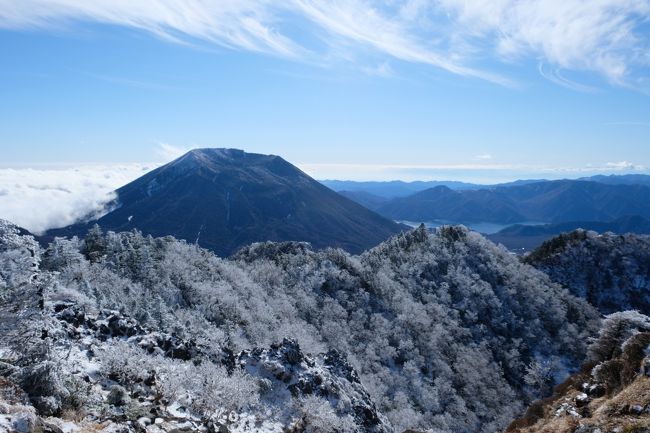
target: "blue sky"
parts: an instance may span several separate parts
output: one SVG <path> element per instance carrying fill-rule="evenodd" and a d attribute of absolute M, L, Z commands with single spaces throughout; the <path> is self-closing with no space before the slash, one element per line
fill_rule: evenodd
<path fill-rule="evenodd" d="M 627 0 L 588 2 L 578 0 L 420 1 L 287 1 L 111 0 L 0 0 L 0 164 L 12 167 L 91 163 L 157 162 L 193 147 L 234 147 L 256 152 L 279 154 L 319 178 L 388 179 L 455 179 L 490 182 L 523 177 L 573 177 L 594 173 L 646 172 L 650 164 L 650 5 L 647 1 Z"/>

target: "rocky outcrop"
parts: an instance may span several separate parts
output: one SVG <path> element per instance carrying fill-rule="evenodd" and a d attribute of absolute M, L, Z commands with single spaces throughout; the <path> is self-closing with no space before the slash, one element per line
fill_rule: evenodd
<path fill-rule="evenodd" d="M 279 402 L 309 396 L 316 396 L 330 401 L 341 416 L 351 415 L 364 432 L 392 432 L 386 419 L 380 414 L 360 380 L 356 372 L 347 361 L 345 357 L 335 350 L 314 357 L 305 355 L 294 340 L 284 339 L 281 344 L 273 345 L 268 349 L 256 349 L 240 353 L 237 358 L 240 367 L 253 376 L 266 381 L 267 388 L 275 390 L 274 399 Z M 277 389 L 288 390 L 289 394 L 278 393 Z"/>
<path fill-rule="evenodd" d="M 202 345 L 175 335 L 148 329 L 132 318 L 113 310 L 89 311 L 78 303 L 60 301 L 48 306 L 54 320 L 49 329 L 49 336 L 53 341 L 53 352 L 68 354 L 69 362 L 60 362 L 61 376 L 83 388 L 86 400 L 95 402 L 92 407 L 87 404 L 76 413 L 58 413 L 53 417 L 38 411 L 29 397 L 10 381 L 0 378 L 0 431 L 23 433 L 59 432 L 168 433 L 202 432 L 211 433 L 304 431 L 309 424 L 311 414 L 297 408 L 307 399 L 316 397 L 327 406 L 334 419 L 347 420 L 346 428 L 331 431 L 352 432 L 393 433 L 392 427 L 376 407 L 355 371 L 343 355 L 334 350 L 315 356 L 304 353 L 294 340 L 287 339 L 268 348 L 257 348 L 236 353 Z M 102 352 L 117 342 L 141 355 L 142 365 L 151 365 L 151 359 L 169 359 L 189 365 L 216 364 L 233 373 L 239 371 L 260 383 L 260 398 L 266 405 L 240 412 L 215 408 L 210 415 L 194 412 L 192 408 L 170 399 L 159 392 L 158 387 L 165 379 L 154 369 L 145 377 L 127 380 L 120 374 L 112 374 L 102 367 Z M 128 354 L 124 352 L 125 364 Z"/>
<path fill-rule="evenodd" d="M 149 354 L 159 354 L 175 359 L 190 360 L 202 354 L 200 349 L 193 340 L 184 340 L 175 335 L 151 330 L 146 330 L 134 319 L 121 315 L 118 311 L 102 310 L 94 314 L 87 314 L 83 308 L 73 303 L 58 303 L 53 306 L 55 317 L 64 323 L 69 336 L 78 340 L 82 336 L 94 338 L 101 342 L 111 339 L 126 339 L 142 348 Z"/>
<path fill-rule="evenodd" d="M 648 318 L 633 312 L 626 312 L 610 315 L 605 323 L 599 339 L 594 342 L 590 350 L 589 362 L 584 365 L 582 371 L 572 376 L 557 388 L 554 396 L 534 403 L 528 410 L 524 417 L 513 422 L 506 432 L 531 433 L 598 433 L 615 432 L 638 433 L 650 431 L 650 359 L 647 355 L 650 342 L 650 329 L 648 323 Z"/>

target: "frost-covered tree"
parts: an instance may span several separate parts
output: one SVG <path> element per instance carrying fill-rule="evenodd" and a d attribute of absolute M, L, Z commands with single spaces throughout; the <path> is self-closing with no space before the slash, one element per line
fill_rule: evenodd
<path fill-rule="evenodd" d="M 545 272 L 552 280 L 565 286 L 575 295 L 585 299 L 605 314 L 628 310 L 638 310 L 644 314 L 650 314 L 650 236 L 633 234 L 619 235 L 611 233 L 599 234 L 595 232 L 577 230 L 570 233 L 560 235 L 546 242 L 535 251 L 525 258 L 526 262 Z"/>
<path fill-rule="evenodd" d="M 116 310 L 140 321 L 143 326 L 209 344 L 217 352 L 269 346 L 286 338 L 296 339 L 305 352 L 318 353 L 334 349 L 344 353 L 380 411 L 388 416 L 398 432 L 409 428 L 425 430 L 493 432 L 505 427 L 522 410 L 529 399 L 540 395 L 556 380 L 532 381 L 530 367 L 538 360 L 552 359 L 563 372 L 578 367 L 585 353 L 587 340 L 598 329 L 599 317 L 594 309 L 549 280 L 544 274 L 525 264 L 477 234 L 462 227 L 445 227 L 435 235 L 422 228 L 399 235 L 357 257 L 337 249 L 314 251 L 306 243 L 258 243 L 245 248 L 227 260 L 192 245 L 169 238 L 153 239 L 137 232 L 94 234 L 78 248 L 82 259 L 69 251 L 63 240 L 50 247 L 48 269 L 56 272 L 50 297 L 69 298 L 74 291 L 88 308 Z M 177 365 L 172 370 L 187 373 L 191 384 L 204 366 Z M 197 408 L 219 404 L 206 395 L 196 399 Z M 167 394 L 174 390 L 174 373 L 167 376 Z M 254 401 L 254 396 L 244 393 L 241 402 Z M 205 387 L 230 386 L 211 382 Z M 213 372 L 216 378 L 225 378 L 222 372 Z M 166 361 L 159 360 L 161 375 Z"/>
<path fill-rule="evenodd" d="M 103 232 L 99 225 L 95 224 L 88 232 L 83 242 L 81 252 L 90 262 L 97 262 L 106 254 L 106 241 L 103 235 Z"/>

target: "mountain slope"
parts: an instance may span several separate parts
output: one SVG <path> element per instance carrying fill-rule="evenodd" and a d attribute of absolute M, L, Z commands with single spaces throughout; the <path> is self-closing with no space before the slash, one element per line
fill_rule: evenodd
<path fill-rule="evenodd" d="M 394 199 L 376 209 L 378 213 L 397 220 L 415 221 L 413 222 L 440 220 L 471 222 L 512 222 L 525 221 L 526 217 L 517 208 L 517 204 L 505 194 L 505 188 L 456 191 L 444 186 L 438 186 L 406 197 Z"/>
<path fill-rule="evenodd" d="M 374 210 L 386 203 L 389 199 L 363 191 L 344 191 L 336 191 L 341 195 L 371 210 Z"/>
<path fill-rule="evenodd" d="M 480 222 L 511 223 L 529 221 L 556 223 L 572 221 L 609 221 L 629 215 L 637 215 L 650 219 L 650 187 L 642 185 L 612 185 L 594 182 L 570 180 L 539 182 L 506 187 L 501 186 L 476 190 L 454 191 L 445 187 L 438 187 L 419 192 L 407 197 L 397 198 L 377 208 L 377 212 L 390 218 L 401 220 L 420 221 L 444 220 L 463 222 Z"/>
<path fill-rule="evenodd" d="M 308 241 L 318 248 L 329 246 L 340 247 L 352 252 L 359 252 L 380 242 L 401 230 L 400 226 L 333 192 L 278 156 L 251 154 L 232 149 L 198 149 L 190 152 L 178 159 L 145 175 L 116 191 L 118 196 L 112 211 L 95 221 L 50 231 L 48 235 L 83 235 L 95 222 L 106 230 L 121 231 L 137 228 L 144 233 L 156 236 L 172 235 L 178 238 L 197 243 L 222 255 L 230 254 L 242 246 L 257 241 Z"/>
<path fill-rule="evenodd" d="M 169 237 L 155 239 L 136 232 L 93 234 L 83 241 L 58 239 L 38 256 L 46 300 L 63 300 L 87 309 L 117 311 L 138 321 L 141 327 L 205 345 L 218 352 L 226 349 L 234 352 L 272 346 L 287 337 L 296 341 L 304 353 L 324 353 L 334 348 L 346 356 L 378 410 L 386 416 L 396 431 L 433 429 L 444 432 L 494 432 L 506 426 L 529 402 L 581 362 L 587 338 L 595 332 L 599 318 L 592 306 L 572 296 L 541 273 L 479 235 L 461 227 L 443 227 L 435 235 L 422 228 L 396 236 L 361 255 L 353 257 L 339 249 L 314 250 L 304 243 L 256 243 L 223 260 L 207 251 Z M 566 372 L 534 385 L 526 384 L 527 369 L 541 362 L 551 362 Z"/>
<path fill-rule="evenodd" d="M 650 340 L 650 318 L 633 311 L 627 311 L 607 316 L 599 336 L 590 347 L 587 361 L 580 372 L 572 376 L 557 388 L 553 397 L 535 402 L 528 410 L 525 416 L 513 422 L 506 431 L 512 433 L 597 433 L 612 432 L 645 433 L 650 431 L 650 359 L 647 350 Z"/>
<path fill-rule="evenodd" d="M 547 274 L 552 280 L 568 288 L 574 295 L 585 299 L 604 313 L 611 313 L 622 310 L 635 309 L 650 315 L 650 236 L 628 234 L 618 235 L 607 233 L 600 235 L 582 230 L 578 230 L 549 239 L 523 260 Z"/>

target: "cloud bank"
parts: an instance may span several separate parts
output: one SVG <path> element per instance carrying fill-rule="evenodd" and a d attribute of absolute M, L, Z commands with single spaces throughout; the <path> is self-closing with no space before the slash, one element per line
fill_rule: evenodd
<path fill-rule="evenodd" d="M 140 176 L 156 166 L 155 165 L 133 164 L 117 165 L 87 166 L 52 169 L 40 169 L 26 168 L 22 169 L 0 168 L 0 218 L 8 220 L 37 234 L 51 228 L 66 226 L 86 216 L 100 214 L 104 211 L 107 204 L 114 198 L 113 191 Z"/>
<path fill-rule="evenodd" d="M 494 72 L 504 65 L 533 63 L 543 76 L 558 84 L 579 90 L 591 88 L 564 76 L 567 70 L 599 74 L 612 84 L 649 90 L 650 45 L 647 24 L 650 19 L 650 3 L 646 0 L 436 0 L 345 0 L 92 0 L 0 0 L 0 28 L 57 30 L 88 21 L 140 29 L 172 42 L 185 43 L 208 43 L 231 49 L 269 54 L 297 60 L 320 63 L 331 59 L 384 64 L 387 59 L 427 65 L 460 75 L 474 77 L 506 85 L 513 85 L 510 78 Z"/>

